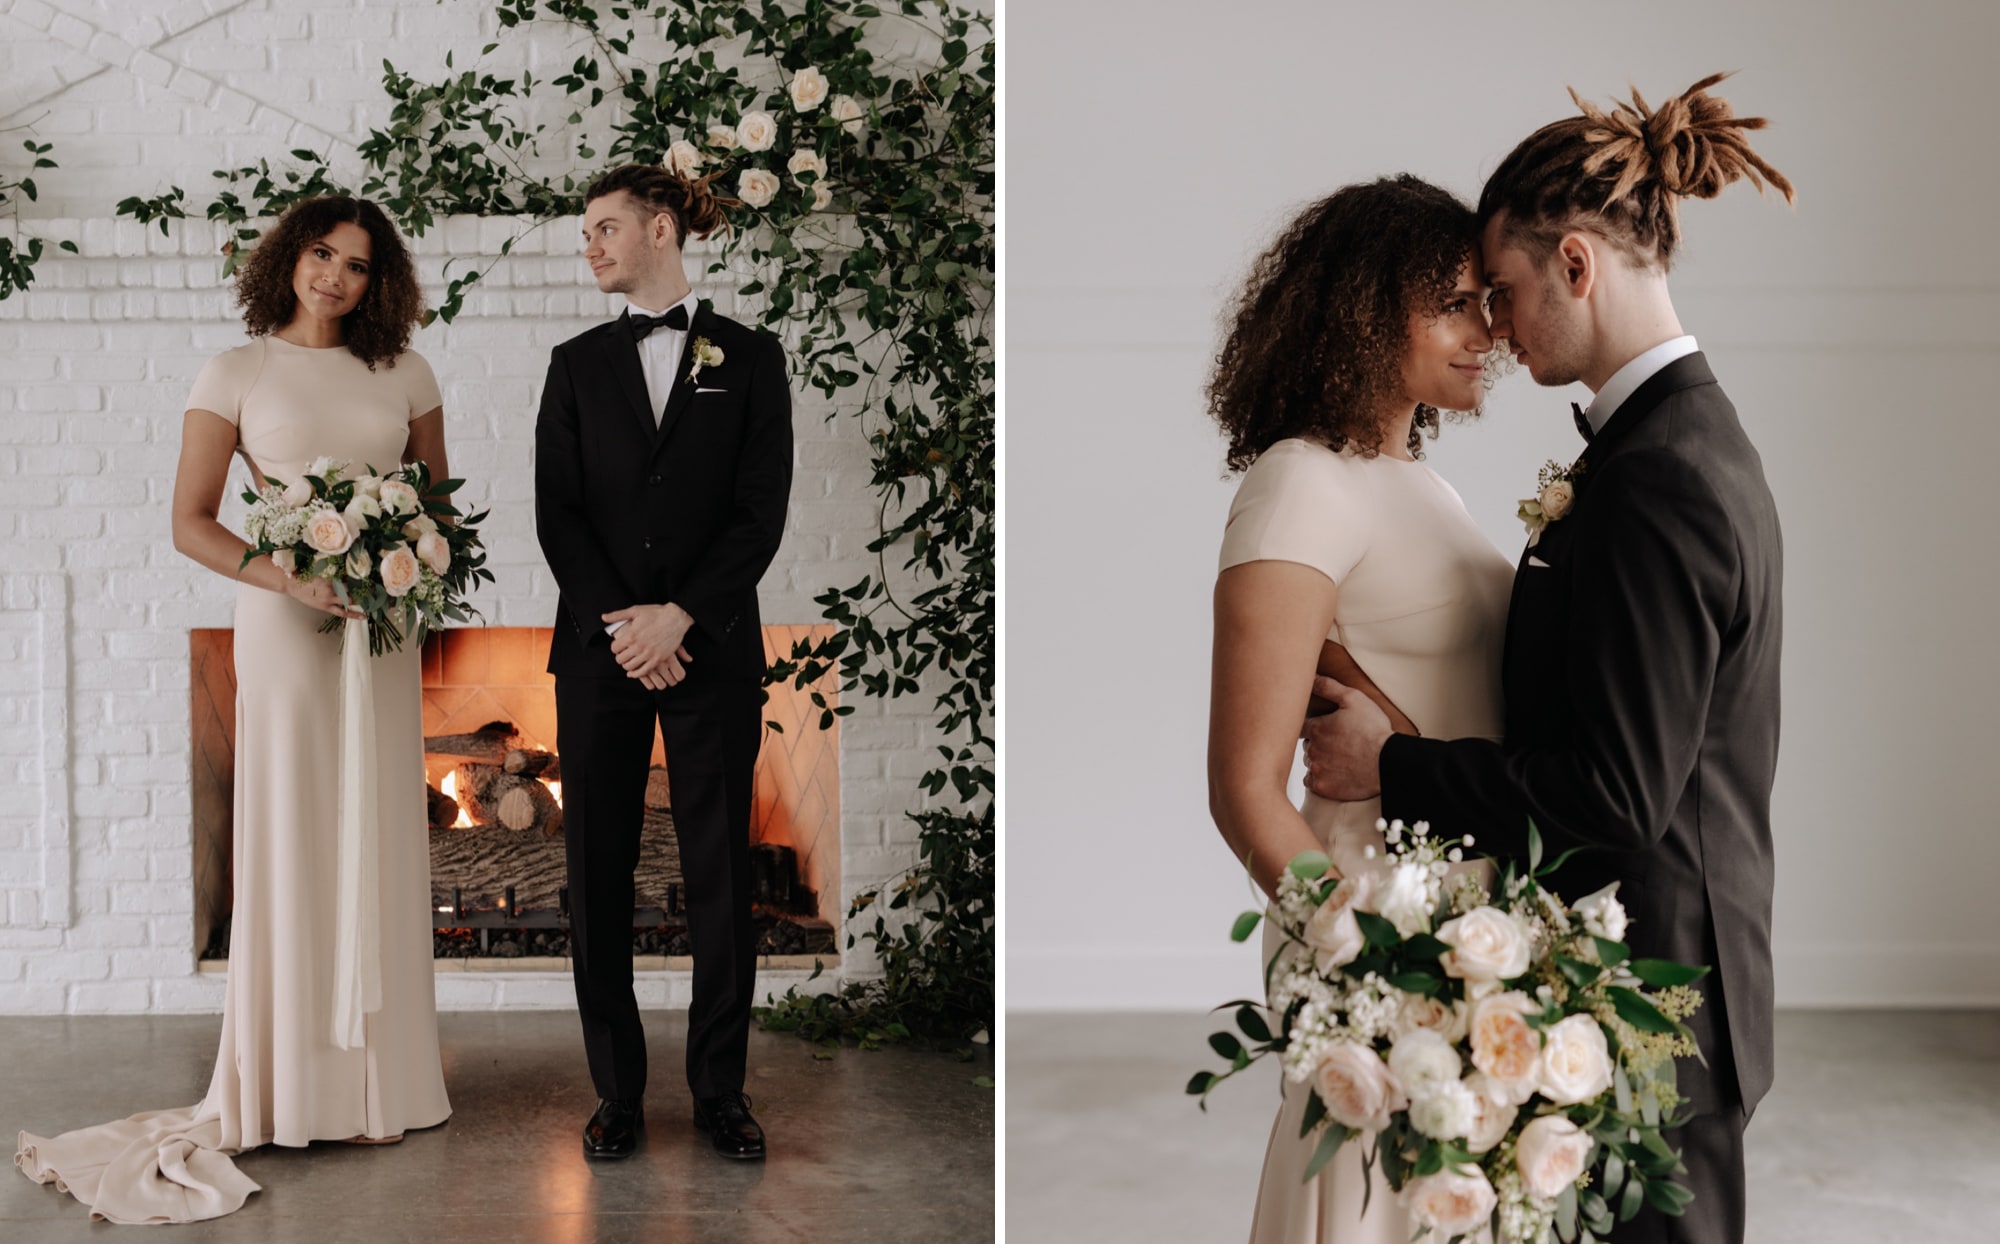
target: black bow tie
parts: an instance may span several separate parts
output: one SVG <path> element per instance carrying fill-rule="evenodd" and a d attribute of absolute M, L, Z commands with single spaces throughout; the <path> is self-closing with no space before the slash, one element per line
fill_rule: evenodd
<path fill-rule="evenodd" d="M 642 340 L 657 328 L 665 327 L 685 332 L 689 328 L 690 320 L 685 304 L 678 304 L 661 315 L 654 316 L 628 311 L 628 320 L 635 340 Z"/>
<path fill-rule="evenodd" d="M 1586 442 L 1592 441 L 1595 434 L 1594 430 L 1583 408 L 1575 403 L 1571 403 L 1574 422 L 1579 433 Z"/>

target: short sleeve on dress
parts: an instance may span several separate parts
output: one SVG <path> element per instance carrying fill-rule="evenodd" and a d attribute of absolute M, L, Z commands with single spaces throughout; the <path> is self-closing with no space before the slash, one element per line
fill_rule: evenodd
<path fill-rule="evenodd" d="M 407 420 L 412 421 L 442 405 L 442 395 L 432 367 L 422 355 L 412 349 L 397 356 L 394 373 L 402 378 L 408 404 Z"/>
<path fill-rule="evenodd" d="M 1317 568 L 1337 585 L 1355 568 L 1368 546 L 1372 512 L 1359 490 L 1363 478 L 1340 454 L 1302 440 L 1284 440 L 1270 447 L 1245 473 L 1232 504 L 1221 549 L 1219 571 L 1248 562 L 1269 560 L 1294 562 Z"/>
<path fill-rule="evenodd" d="M 254 381 L 262 359 L 262 341 L 225 351 L 209 359 L 197 376 L 184 409 L 211 411 L 234 425 L 240 424 L 243 399 Z"/>

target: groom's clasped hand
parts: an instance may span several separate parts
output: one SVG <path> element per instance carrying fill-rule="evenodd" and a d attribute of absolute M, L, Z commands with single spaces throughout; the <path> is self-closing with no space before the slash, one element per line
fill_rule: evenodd
<path fill-rule="evenodd" d="M 684 680 L 693 661 L 684 644 L 685 637 L 693 627 L 694 619 L 678 605 L 669 603 L 664 605 L 637 605 L 600 615 L 604 625 L 617 627 L 611 642 L 612 653 L 629 677 L 636 679 L 649 690 L 660 690 L 677 685 Z"/>

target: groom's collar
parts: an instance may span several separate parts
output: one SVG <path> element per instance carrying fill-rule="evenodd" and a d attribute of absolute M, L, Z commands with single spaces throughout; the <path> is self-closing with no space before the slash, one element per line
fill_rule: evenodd
<path fill-rule="evenodd" d="M 1698 351 L 1674 360 L 1653 373 L 1630 394 L 1585 448 L 1582 461 L 1586 464 L 1603 461 L 1616 445 L 1655 408 L 1672 395 L 1697 387 L 1716 384 L 1716 379 L 1703 354 Z"/>
<path fill-rule="evenodd" d="M 1697 352 L 1698 346 L 1693 335 L 1681 335 L 1648 349 L 1629 361 L 1615 372 L 1598 392 L 1584 413 L 1594 434 L 1602 431 L 1608 422 L 1645 381 L 1674 361 Z"/>

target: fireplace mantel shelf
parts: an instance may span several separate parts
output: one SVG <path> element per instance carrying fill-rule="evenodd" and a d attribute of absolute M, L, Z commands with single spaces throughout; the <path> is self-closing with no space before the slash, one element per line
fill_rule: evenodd
<path fill-rule="evenodd" d="M 522 957 L 513 958 L 487 957 L 435 959 L 435 973 L 559 973 L 566 977 L 571 973 L 570 959 L 562 957 Z M 809 971 L 822 963 L 829 973 L 839 966 L 839 956 L 834 954 L 758 956 L 756 963 L 758 971 Z M 634 973 L 692 973 L 694 962 L 692 956 L 657 956 L 635 955 Z M 199 961 L 199 971 L 205 975 L 227 975 L 227 959 L 204 959 Z"/>

